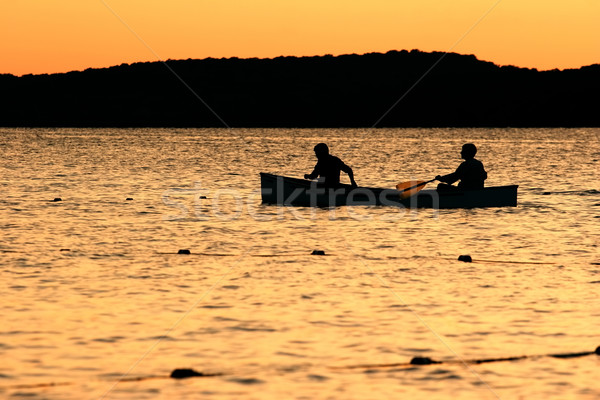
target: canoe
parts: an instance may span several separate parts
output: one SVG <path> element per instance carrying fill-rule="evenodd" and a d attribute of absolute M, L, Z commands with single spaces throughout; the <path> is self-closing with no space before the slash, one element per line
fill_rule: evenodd
<path fill-rule="evenodd" d="M 443 209 L 517 206 L 517 185 L 491 187 L 475 190 L 440 192 L 434 189 L 422 190 L 416 194 L 406 199 L 401 199 L 399 190 L 393 189 L 355 187 L 343 184 L 335 188 L 325 188 L 315 181 L 286 177 L 265 173 L 260 173 L 261 181 L 261 195 L 263 204 L 272 204 L 292 206 L 324 207 L 341 206 L 374 206 L 398 206 L 408 208 L 426 208 Z"/>

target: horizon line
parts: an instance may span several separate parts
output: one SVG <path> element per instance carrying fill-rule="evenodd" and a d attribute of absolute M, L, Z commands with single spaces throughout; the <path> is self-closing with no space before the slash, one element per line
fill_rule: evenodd
<path fill-rule="evenodd" d="M 101 70 L 124 66 L 132 66 L 138 64 L 157 63 L 173 61 L 192 61 L 215 60 L 274 60 L 280 58 L 306 58 L 329 57 L 356 56 L 361 56 L 379 54 L 384 55 L 393 52 L 399 53 L 404 52 L 410 53 L 415 52 L 430 54 L 437 54 L 444 53 L 470 57 L 474 57 L 478 61 L 487 63 L 491 63 L 499 67 L 511 67 L 528 70 L 534 70 L 540 72 L 578 70 L 589 66 L 600 65 L 600 62 L 581 66 L 577 68 L 566 68 L 562 69 L 558 68 L 545 69 L 541 70 L 534 67 L 523 67 L 511 64 L 500 65 L 492 61 L 478 59 L 476 54 L 471 54 L 441 51 L 424 51 L 417 49 L 413 49 L 409 50 L 405 49 L 399 50 L 394 49 L 384 52 L 350 53 L 330 54 L 332 53 L 307 55 L 282 55 L 270 57 L 240 57 L 236 56 L 220 57 L 214 57 L 210 56 L 202 58 L 159 59 L 134 61 L 130 63 L 124 62 L 120 64 L 115 64 L 104 66 L 94 66 L 83 69 L 75 69 L 58 72 L 36 73 L 27 73 L 19 75 L 8 72 L 4 73 L 0 71 L 0 76 L 5 75 L 9 75 L 19 78 L 27 76 L 44 76 L 59 75 L 92 70 Z"/>

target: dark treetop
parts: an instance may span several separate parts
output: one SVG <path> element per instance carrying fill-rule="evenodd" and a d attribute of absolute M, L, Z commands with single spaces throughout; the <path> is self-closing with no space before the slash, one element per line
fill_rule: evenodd
<path fill-rule="evenodd" d="M 356 55 L 305 57 L 279 57 L 272 59 L 215 59 L 167 61 L 168 66 L 184 81 L 186 86 L 162 62 L 140 63 L 63 74 L 14 76 L 0 75 L 0 126 L 164 126 L 221 127 L 225 123 L 232 127 L 365 127 L 410 126 L 600 126 L 600 64 L 573 70 L 540 71 L 484 62 L 471 55 L 448 54 L 380 121 L 381 117 L 442 57 L 444 53 L 426 53 L 414 50 Z M 214 112 L 195 96 L 189 88 L 199 95 Z"/>

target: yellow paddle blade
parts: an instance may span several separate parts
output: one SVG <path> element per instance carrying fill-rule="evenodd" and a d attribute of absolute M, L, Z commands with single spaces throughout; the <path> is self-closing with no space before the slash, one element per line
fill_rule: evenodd
<path fill-rule="evenodd" d="M 409 181 L 407 182 L 400 183 L 396 185 L 396 189 L 400 192 L 400 198 L 405 199 L 417 193 L 424 188 L 426 184 L 431 181 Z"/>

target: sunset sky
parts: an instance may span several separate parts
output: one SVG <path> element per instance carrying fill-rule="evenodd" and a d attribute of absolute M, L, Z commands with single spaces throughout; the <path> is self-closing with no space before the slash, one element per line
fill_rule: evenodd
<path fill-rule="evenodd" d="M 412 0 L 168 0 L 4 0 L 0 4 L 0 73 L 24 74 L 61 72 L 143 61 L 215 57 L 275 57 L 281 55 L 311 55 L 380 52 L 395 50 L 451 51 L 466 54 L 474 54 L 480 59 L 500 64 L 542 69 L 573 68 L 600 62 L 600 0 Z"/>

